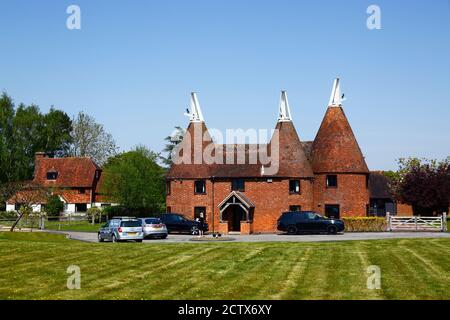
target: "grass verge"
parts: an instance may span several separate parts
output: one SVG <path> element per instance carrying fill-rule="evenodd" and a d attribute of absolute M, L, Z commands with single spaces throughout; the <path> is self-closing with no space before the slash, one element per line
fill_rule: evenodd
<path fill-rule="evenodd" d="M 0 232 L 0 271 L 0 299 L 258 299 L 450 299 L 450 239 L 408 239 L 314 243 L 194 243 L 181 244 L 89 243 L 67 240 L 64 236 L 42 233 L 18 233 Z M 69 265 L 78 265 L 81 270 L 81 290 L 68 290 L 66 284 L 68 275 L 66 271 Z M 367 288 L 367 269 L 371 264 L 381 267 L 381 290 L 371 290 Z"/>

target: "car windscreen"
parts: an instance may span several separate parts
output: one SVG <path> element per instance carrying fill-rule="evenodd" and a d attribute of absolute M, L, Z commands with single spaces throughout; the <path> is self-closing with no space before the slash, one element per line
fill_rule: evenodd
<path fill-rule="evenodd" d="M 131 220 L 127 221 L 122 221 L 121 224 L 122 227 L 140 227 L 142 226 L 140 221 L 138 220 Z"/>
<path fill-rule="evenodd" d="M 160 224 L 161 222 L 161 220 L 157 218 L 152 218 L 148 219 L 145 219 L 145 223 L 148 224 Z"/>

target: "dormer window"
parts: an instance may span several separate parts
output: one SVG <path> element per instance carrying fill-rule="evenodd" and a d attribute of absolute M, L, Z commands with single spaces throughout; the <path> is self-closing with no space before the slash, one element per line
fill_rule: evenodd
<path fill-rule="evenodd" d="M 54 171 L 50 171 L 48 172 L 47 173 L 47 180 L 56 180 L 58 176 L 58 172 Z"/>

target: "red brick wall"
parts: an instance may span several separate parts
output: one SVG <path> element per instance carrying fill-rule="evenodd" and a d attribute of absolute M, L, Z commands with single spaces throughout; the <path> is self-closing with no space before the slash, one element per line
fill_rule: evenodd
<path fill-rule="evenodd" d="M 256 233 L 265 232 L 276 232 L 276 222 L 282 212 L 289 210 L 289 206 L 294 205 L 300 205 L 303 210 L 311 210 L 313 202 L 313 186 L 311 180 L 301 180 L 301 194 L 289 194 L 289 179 L 274 179 L 270 184 L 266 179 L 254 180 L 246 180 L 244 193 L 255 205 L 253 222 L 250 230 Z M 206 195 L 194 195 L 194 180 L 171 181 L 171 194 L 167 196 L 166 205 L 171 208 L 171 212 L 181 213 L 193 219 L 195 206 L 206 206 L 206 218 L 212 232 L 213 227 L 213 222 L 212 215 L 214 206 L 214 230 L 219 230 L 220 216 L 220 212 L 218 205 L 231 193 L 231 180 L 222 180 L 214 182 L 214 205 L 213 207 L 212 188 L 212 182 L 208 180 L 206 183 Z M 222 229 L 226 226 L 222 225 Z"/>
<path fill-rule="evenodd" d="M 397 203 L 397 215 L 400 216 L 412 216 L 414 215 L 413 210 L 411 205 L 401 203 Z M 447 213 L 446 211 L 447 215 L 448 215 L 450 211 L 450 207 L 449 206 Z"/>
<path fill-rule="evenodd" d="M 326 188 L 326 174 L 316 174 L 314 184 L 314 211 L 325 215 L 325 204 L 336 204 L 340 205 L 340 217 L 351 216 L 366 216 L 366 205 L 369 204 L 369 191 L 366 185 L 366 175 L 362 174 L 337 174 L 338 185 L 337 188 Z"/>
<path fill-rule="evenodd" d="M 413 216 L 413 210 L 411 205 L 404 204 L 400 203 L 397 203 L 397 215 L 400 216 Z"/>

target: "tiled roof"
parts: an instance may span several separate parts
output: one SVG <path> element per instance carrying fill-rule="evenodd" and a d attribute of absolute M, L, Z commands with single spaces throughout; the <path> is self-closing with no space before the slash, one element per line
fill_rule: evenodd
<path fill-rule="evenodd" d="M 31 204 L 39 204 L 37 203 L 45 204 L 47 201 L 48 195 L 45 190 L 41 189 L 37 189 L 39 190 L 22 190 L 17 192 L 10 198 L 5 202 L 8 204 L 24 203 Z"/>
<path fill-rule="evenodd" d="M 225 145 L 215 144 L 214 149 L 222 151 L 223 157 L 222 164 L 218 163 L 208 164 L 204 162 L 200 164 L 194 164 L 193 151 L 193 141 L 188 141 L 184 139 L 179 147 L 191 149 L 191 164 L 180 163 L 172 165 L 167 174 L 167 178 L 172 179 L 182 178 L 187 179 L 216 177 L 217 178 L 252 177 L 262 177 L 261 171 L 263 164 L 257 155 L 259 148 L 266 150 L 271 155 L 270 148 L 271 144 L 241 144 Z M 279 169 L 277 173 L 273 175 L 263 175 L 269 177 L 313 177 L 313 172 L 304 152 L 302 146 L 292 122 L 279 122 L 276 127 L 279 131 Z M 196 125 L 198 130 L 198 135 L 204 135 L 207 129 L 204 123 L 190 123 L 187 131 L 193 136 L 194 125 Z M 244 161 L 238 161 L 236 151 L 242 150 L 245 158 Z M 212 139 L 198 146 L 199 150 L 205 150 L 206 146 L 212 142 Z M 230 154 L 234 154 L 234 164 L 229 164 L 229 158 Z M 270 164 L 264 164 L 265 168 L 270 167 Z M 215 151 L 211 155 L 216 156 Z M 210 139 L 207 133 L 206 137 Z"/>
<path fill-rule="evenodd" d="M 294 126 L 291 121 L 286 121 L 284 122 L 278 122 L 275 129 L 279 131 L 279 170 L 276 176 L 287 177 L 293 177 L 312 178 L 314 175 L 310 164 L 306 156 L 301 142 Z"/>
<path fill-rule="evenodd" d="M 103 191 L 105 178 L 108 172 L 102 171 L 96 185 L 95 190 L 94 198 L 94 202 L 112 202 L 112 200 L 106 195 L 104 189 Z"/>
<path fill-rule="evenodd" d="M 63 190 L 61 191 L 54 192 L 63 198 L 66 203 L 72 203 L 70 204 L 77 203 L 87 203 L 85 204 L 91 203 L 90 191 L 86 190 L 85 193 L 81 194 L 78 190 Z"/>
<path fill-rule="evenodd" d="M 36 157 L 34 178 L 34 182 L 46 187 L 93 187 L 96 171 L 101 169 L 94 163 L 92 159 L 85 157 L 52 158 L 45 157 Z M 54 172 L 58 172 L 56 180 L 47 180 L 47 172 Z"/>
<path fill-rule="evenodd" d="M 392 199 L 392 194 L 390 193 L 389 186 L 390 179 L 386 176 L 384 175 L 382 171 L 372 171 L 371 173 L 370 171 L 369 184 L 370 198 L 388 199 Z"/>
<path fill-rule="evenodd" d="M 306 157 L 311 164 L 311 154 L 313 141 L 302 141 L 301 143 Z"/>
<path fill-rule="evenodd" d="M 348 121 L 342 107 L 329 107 L 327 111 L 312 146 L 311 159 L 312 168 L 315 173 L 369 173 L 367 165 Z"/>

